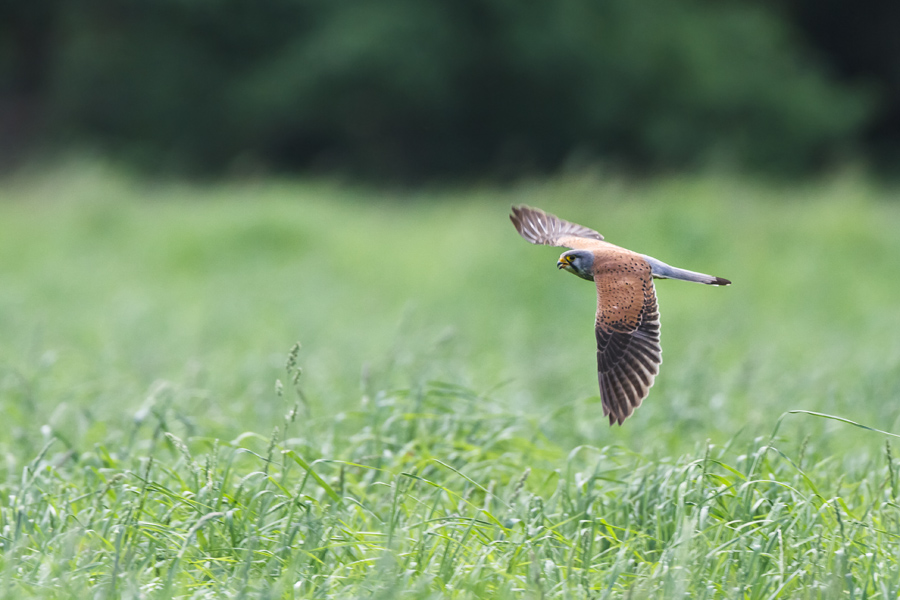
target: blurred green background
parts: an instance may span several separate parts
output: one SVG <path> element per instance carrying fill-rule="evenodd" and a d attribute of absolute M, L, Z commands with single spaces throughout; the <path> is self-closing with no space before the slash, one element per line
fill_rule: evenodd
<path fill-rule="evenodd" d="M 434 380 L 462 385 L 490 398 L 477 410 L 529 415 L 561 447 L 618 443 L 638 452 L 683 453 L 705 439 L 724 444 L 736 436 L 766 435 L 786 409 L 817 410 L 892 429 L 900 419 L 900 352 L 897 259 L 900 254 L 900 205 L 897 192 L 852 175 L 802 184 L 765 184 L 732 176 L 672 177 L 646 182 L 592 175 L 445 191 L 382 192 L 325 181 L 270 180 L 202 185 L 143 180 L 92 163 L 8 178 L 0 199 L 0 363 L 6 364 L 0 398 L 13 437 L 0 441 L 14 455 L 30 454 L 13 448 L 20 442 L 36 452 L 45 423 L 77 449 L 124 436 L 160 381 L 178 390 L 171 427 L 187 427 L 183 434 L 229 439 L 244 430 L 267 432 L 289 408 L 273 392 L 289 349 L 298 340 L 311 421 L 332 428 L 336 415 L 385 390 L 417 389 Z M 557 248 L 530 246 L 517 235 L 506 215 L 514 201 L 542 205 L 603 232 L 608 240 L 677 265 L 728 277 L 735 285 L 719 288 L 676 281 L 658 281 L 664 363 L 648 400 L 623 427 L 609 428 L 599 405 L 593 325 L 596 291 L 592 285 L 556 269 Z M 796 444 L 828 424 L 806 419 L 783 429 Z M 859 438 L 845 432 L 815 442 L 860 451 Z"/>
<path fill-rule="evenodd" d="M 890 170 L 900 141 L 900 52 L 896 30 L 900 8 L 893 2 L 705 0 L 561 0 L 549 3 L 496 0 L 346 0 L 156 0 L 150 3 L 133 0 L 0 1 L 0 164 L 10 167 L 31 156 L 90 150 L 109 153 L 151 172 L 198 174 L 290 172 L 335 173 L 379 181 L 447 180 L 457 177 L 512 177 L 600 163 L 640 172 L 718 167 L 796 175 L 858 160 Z"/>
<path fill-rule="evenodd" d="M 788 388 L 800 394 L 811 378 L 843 368 L 846 383 L 870 366 L 883 376 L 897 366 L 892 317 L 896 215 L 888 206 L 897 194 L 872 174 L 889 173 L 900 132 L 900 53 L 889 21 L 900 9 L 884 3 L 617 0 L 538 2 L 495 0 L 380 1 L 250 0 L 49 0 L 40 3 L 4 1 L 0 5 L 0 163 L 7 173 L 1 211 L 5 254 L 3 337 L 7 361 L 28 372 L 48 352 L 73 369 L 64 388 L 117 388 L 128 380 L 132 400 L 156 380 L 187 381 L 222 361 L 217 379 L 196 385 L 223 395 L 222 432 L 249 425 L 248 407 L 261 411 L 260 429 L 281 409 L 263 402 L 273 366 L 296 339 L 302 341 L 326 413 L 359 395 L 361 372 L 382 369 L 399 375 L 398 386 L 429 375 L 486 390 L 511 385 L 505 400 L 537 413 L 564 397 L 569 417 L 546 425 L 588 441 L 598 423 L 590 326 L 594 290 L 560 278 L 551 266 L 555 252 L 525 246 L 505 217 L 510 204 L 524 201 L 601 230 L 610 240 L 680 266 L 731 278 L 736 286 L 723 290 L 663 282 L 660 286 L 666 365 L 642 418 L 708 433 L 712 413 L 729 437 L 745 423 L 765 429 Z M 761 401 L 748 388 L 754 376 L 780 392 Z M 871 339 L 848 359 L 843 339 Z M 825 409 L 834 399 L 820 389 L 810 406 Z M 54 417 L 71 428 L 79 421 L 63 411 Z M 894 422 L 890 412 L 869 415 Z"/>

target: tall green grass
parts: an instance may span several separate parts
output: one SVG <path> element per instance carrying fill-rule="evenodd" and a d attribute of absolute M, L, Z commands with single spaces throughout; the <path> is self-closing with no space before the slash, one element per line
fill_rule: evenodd
<path fill-rule="evenodd" d="M 675 178 L 643 183 L 583 176 L 497 189 L 378 192 L 325 182 L 264 181 L 214 185 L 160 184 L 129 178 L 93 164 L 8 178 L 0 191 L 0 440 L 0 587 L 7 597 L 466 597 L 601 598 L 605 597 L 886 598 L 899 594 L 897 466 L 885 434 L 809 413 L 824 413 L 890 432 L 900 432 L 899 196 L 853 176 L 789 187 L 728 178 Z M 506 216 L 510 203 L 530 203 L 597 229 L 612 241 L 676 265 L 730 278 L 735 285 L 722 289 L 671 281 L 658 282 L 664 355 L 661 373 L 645 404 L 620 428 L 609 428 L 602 417 L 594 372 L 592 285 L 555 270 L 556 249 L 530 246 L 516 235 Z"/>

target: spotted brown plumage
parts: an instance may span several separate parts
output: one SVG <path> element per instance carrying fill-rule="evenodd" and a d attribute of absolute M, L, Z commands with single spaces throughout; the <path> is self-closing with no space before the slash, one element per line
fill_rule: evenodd
<path fill-rule="evenodd" d="M 656 259 L 607 243 L 597 231 L 564 220 L 536 208 L 513 206 L 510 218 L 520 235 L 531 243 L 572 248 L 560 256 L 557 266 L 596 284 L 598 299 L 595 326 L 598 378 L 604 415 L 613 423 L 622 424 L 642 402 L 653 384 L 661 363 L 660 330 L 659 317 L 653 279 L 678 279 L 713 285 L 730 285 L 730 280 L 672 267 Z"/>
<path fill-rule="evenodd" d="M 612 423 L 621 423 L 633 413 L 647 395 L 662 362 L 659 333 L 659 317 L 650 266 L 638 256 L 615 256 L 615 258 L 602 257 L 600 267 L 594 260 L 594 278 L 598 292 L 598 305 L 595 324 L 597 351 L 598 379 L 604 413 Z"/>

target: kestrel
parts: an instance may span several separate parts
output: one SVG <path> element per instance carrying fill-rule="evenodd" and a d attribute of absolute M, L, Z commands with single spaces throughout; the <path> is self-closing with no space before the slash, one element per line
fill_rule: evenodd
<path fill-rule="evenodd" d="M 719 286 L 732 284 L 729 280 L 673 267 L 653 258 L 605 242 L 603 236 L 594 230 L 558 218 L 539 209 L 526 206 L 513 207 L 510 218 L 520 235 L 531 243 L 571 248 L 558 258 L 557 267 L 596 283 L 598 299 L 595 327 L 599 384 L 604 415 L 613 423 L 622 424 L 642 402 L 647 395 L 662 362 L 659 331 L 659 317 L 653 279 L 675 279 Z"/>

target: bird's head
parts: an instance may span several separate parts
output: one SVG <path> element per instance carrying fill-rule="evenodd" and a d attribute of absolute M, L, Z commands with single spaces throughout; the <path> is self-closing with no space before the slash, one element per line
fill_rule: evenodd
<path fill-rule="evenodd" d="M 594 255 L 590 251 L 582 250 L 571 250 L 562 254 L 558 259 L 557 266 L 560 269 L 564 269 L 584 279 L 593 281 L 593 270 L 592 270 Z"/>

